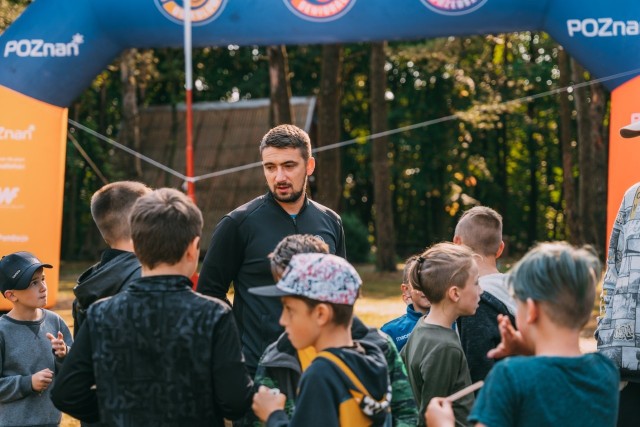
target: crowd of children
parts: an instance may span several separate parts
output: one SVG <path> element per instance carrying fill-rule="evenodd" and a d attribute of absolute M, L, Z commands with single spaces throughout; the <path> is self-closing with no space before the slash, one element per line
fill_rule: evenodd
<path fill-rule="evenodd" d="M 578 335 L 590 316 L 602 267 L 589 248 L 575 248 L 563 242 L 538 244 L 505 275 L 498 271 L 497 260 L 503 252 L 502 217 L 489 207 L 474 207 L 461 216 L 451 243 L 438 243 L 406 261 L 401 288 L 408 312 L 378 329 L 368 327 L 353 313 L 363 282 L 354 267 L 336 254 L 317 235 L 289 234 L 267 256 L 275 284 L 247 288 L 252 297 L 278 299 L 283 303 L 279 321 L 285 332 L 263 352 L 252 380 L 230 303 L 194 292 L 190 279 L 198 265 L 203 218 L 197 206 L 181 192 L 166 188 L 153 191 L 140 183 L 118 182 L 103 187 L 91 199 L 91 213 L 108 247 L 98 263 L 82 274 L 74 291 L 74 339 L 61 317 L 48 310 L 44 269 L 53 268 L 28 252 L 9 253 L 0 260 L 0 291 L 14 308 L 0 319 L 0 426 L 59 426 L 62 411 L 80 419 L 84 425 L 127 426 L 225 426 L 225 420 L 235 420 L 235 426 L 450 426 L 615 426 L 618 412 L 620 372 L 606 353 L 581 354 Z M 600 341 L 605 341 L 607 329 L 600 327 Z"/>

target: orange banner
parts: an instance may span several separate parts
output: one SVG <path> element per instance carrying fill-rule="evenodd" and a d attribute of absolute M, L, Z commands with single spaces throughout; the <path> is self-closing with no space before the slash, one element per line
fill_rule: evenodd
<path fill-rule="evenodd" d="M 613 90 L 611 99 L 609 166 L 607 216 L 607 236 L 610 237 L 614 221 L 626 190 L 640 180 L 640 138 L 625 139 L 620 136 L 619 129 L 633 122 L 640 121 L 640 75 Z"/>
<path fill-rule="evenodd" d="M 67 124 L 67 109 L 46 104 L 0 85 L 0 256 L 23 250 L 32 252 L 43 262 L 52 264 L 55 268 L 45 271 L 49 292 L 48 307 L 54 305 L 57 299 L 59 276 L 60 254 Z M 4 297 L 0 297 L 0 310 L 10 310 L 12 306 Z"/>

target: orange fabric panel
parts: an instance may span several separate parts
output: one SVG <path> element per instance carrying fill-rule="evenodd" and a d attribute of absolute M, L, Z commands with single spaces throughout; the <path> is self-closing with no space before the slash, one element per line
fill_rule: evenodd
<path fill-rule="evenodd" d="M 43 262 L 52 264 L 55 268 L 45 271 L 49 292 L 48 307 L 56 303 L 58 291 L 65 161 L 67 122 L 67 109 L 50 105 L 4 87 L 0 85 L 0 255 L 25 250 L 33 253 Z M 0 296 L 0 310 L 10 310 L 11 304 Z"/>
<path fill-rule="evenodd" d="M 619 129 L 635 121 L 640 121 L 640 75 L 613 90 L 611 99 L 609 165 L 608 186 L 607 217 L 607 245 L 609 240 L 616 216 L 626 190 L 640 180 L 640 138 L 625 139 L 620 136 Z"/>

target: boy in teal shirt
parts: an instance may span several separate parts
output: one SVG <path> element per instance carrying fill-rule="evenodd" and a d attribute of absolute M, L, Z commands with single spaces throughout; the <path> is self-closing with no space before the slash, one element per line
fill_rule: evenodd
<path fill-rule="evenodd" d="M 515 354 L 530 355 L 535 357 L 513 357 L 495 365 L 477 399 L 469 419 L 475 426 L 516 426 L 520 427 L 585 426 L 613 427 L 616 423 L 619 375 L 612 362 L 600 353 L 581 354 L 579 343 L 580 331 L 590 317 L 595 297 L 595 286 L 602 270 L 596 256 L 586 248 L 576 249 L 566 243 L 542 243 L 529 252 L 512 270 L 508 278 L 517 300 L 516 331 L 506 316 L 501 316 L 499 322 L 502 338 L 501 345 L 489 352 L 488 357 L 499 358 Z M 454 426 L 450 402 L 438 397 L 430 403 L 426 418 L 429 427 Z"/>

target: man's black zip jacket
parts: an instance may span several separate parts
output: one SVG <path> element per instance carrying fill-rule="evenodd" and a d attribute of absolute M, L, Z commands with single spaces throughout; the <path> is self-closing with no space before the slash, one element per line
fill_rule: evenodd
<path fill-rule="evenodd" d="M 328 208 L 306 198 L 302 208 L 295 218 L 288 214 L 276 201 L 271 194 L 267 193 L 241 206 L 222 218 L 215 229 L 201 269 L 197 288 L 198 292 L 228 301 L 226 296 L 232 281 L 235 290 L 233 310 L 240 331 L 244 354 L 249 371 L 254 374 L 260 357 L 268 345 L 276 340 L 283 331 L 278 322 L 282 307 L 279 299 L 255 296 L 248 292 L 248 288 L 270 285 L 274 283 L 270 268 L 268 255 L 284 237 L 294 234 L 310 234 L 320 238 L 329 246 L 331 253 L 344 257 L 346 253 L 342 223 L 340 216 Z"/>

